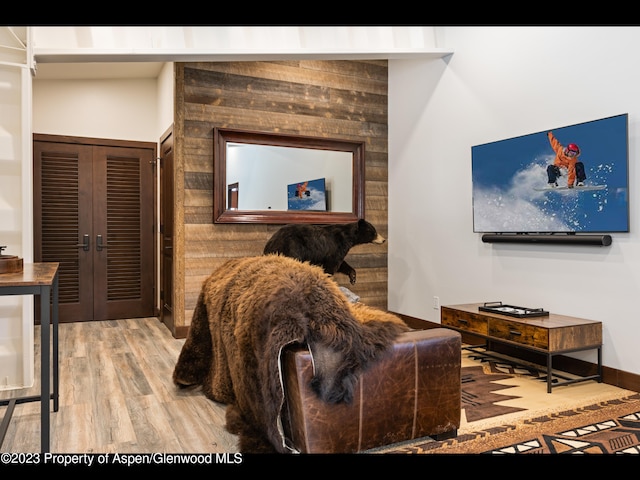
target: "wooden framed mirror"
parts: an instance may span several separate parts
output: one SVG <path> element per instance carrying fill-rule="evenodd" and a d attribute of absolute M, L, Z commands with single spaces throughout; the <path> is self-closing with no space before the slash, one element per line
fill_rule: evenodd
<path fill-rule="evenodd" d="M 352 222 L 364 217 L 364 142 L 219 128 L 214 128 L 213 141 L 214 180 L 213 185 L 213 223 L 267 223 L 271 224 L 310 223 L 324 224 Z"/>

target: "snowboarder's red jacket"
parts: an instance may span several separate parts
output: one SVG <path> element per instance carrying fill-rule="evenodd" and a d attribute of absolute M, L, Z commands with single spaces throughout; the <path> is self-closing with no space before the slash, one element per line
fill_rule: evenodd
<path fill-rule="evenodd" d="M 570 189 L 573 187 L 576 177 L 575 165 L 578 161 L 579 154 L 572 157 L 566 155 L 566 149 L 555 137 L 550 130 L 547 135 L 552 148 L 556 154 L 554 161 L 554 164 L 560 168 L 566 168 L 568 172 L 567 177 L 567 185 Z"/>

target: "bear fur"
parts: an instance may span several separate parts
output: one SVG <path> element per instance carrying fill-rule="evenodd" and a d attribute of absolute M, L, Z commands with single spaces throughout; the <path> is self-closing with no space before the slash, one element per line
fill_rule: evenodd
<path fill-rule="evenodd" d="M 173 381 L 180 388 L 201 386 L 203 394 L 209 399 L 226 404 L 226 430 L 239 436 L 239 451 L 246 453 L 291 453 L 296 451 L 289 445 L 280 427 L 284 398 L 280 367 L 281 353 L 289 345 L 307 345 L 314 361 L 314 375 L 311 386 L 321 399 L 330 403 L 351 402 L 359 373 L 388 353 L 396 336 L 410 329 L 398 316 L 365 305 L 350 303 L 333 280 L 319 267 L 280 255 L 264 256 L 230 259 L 205 280 L 194 311 L 189 331 L 173 372 Z"/>
<path fill-rule="evenodd" d="M 281 227 L 266 243 L 263 254 L 277 253 L 303 261 L 307 261 L 315 265 L 321 266 L 327 274 L 332 275 L 338 272 L 348 276 L 351 284 L 356 284 L 356 270 L 345 261 L 345 257 L 351 248 L 357 245 L 369 243 L 382 244 L 386 241 L 376 230 L 372 224 L 361 218 L 356 222 L 344 224 L 314 225 L 302 224 L 292 224 Z"/>

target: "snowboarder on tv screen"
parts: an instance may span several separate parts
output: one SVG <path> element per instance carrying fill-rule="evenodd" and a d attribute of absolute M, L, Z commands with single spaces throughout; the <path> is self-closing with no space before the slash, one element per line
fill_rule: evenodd
<path fill-rule="evenodd" d="M 579 147 L 574 143 L 570 143 L 565 147 L 558 141 L 550 130 L 547 134 L 550 144 L 556 155 L 553 164 L 547 167 L 548 181 L 549 187 L 558 187 L 557 179 L 561 174 L 561 168 L 567 169 L 567 188 L 573 188 L 577 181 L 577 186 L 583 186 L 586 176 L 583 163 L 578 158 L 581 152 Z"/>

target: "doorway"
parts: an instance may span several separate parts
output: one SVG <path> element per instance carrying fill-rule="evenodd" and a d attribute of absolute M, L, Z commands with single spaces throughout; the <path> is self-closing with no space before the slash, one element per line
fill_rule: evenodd
<path fill-rule="evenodd" d="M 33 152 L 34 160 L 34 261 L 39 262 L 59 262 L 59 322 L 68 322 L 146 317 L 155 315 L 154 293 L 156 289 L 155 262 L 155 213 L 154 204 L 156 143 L 136 142 L 34 134 Z"/>

